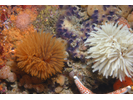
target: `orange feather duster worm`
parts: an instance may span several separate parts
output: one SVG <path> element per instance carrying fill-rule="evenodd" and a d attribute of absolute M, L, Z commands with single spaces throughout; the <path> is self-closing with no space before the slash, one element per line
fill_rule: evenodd
<path fill-rule="evenodd" d="M 43 33 L 41 32 L 40 34 L 36 32 L 35 33 L 31 35 L 31 34 L 26 37 L 21 44 L 20 43 L 16 49 L 16 59 L 18 62 L 18 67 L 20 68 L 27 73 L 32 75 L 45 80 L 46 79 L 53 75 L 55 75 L 57 73 L 61 73 L 64 66 L 64 63 L 65 59 L 67 56 L 65 53 L 65 47 L 63 43 L 58 39 L 49 33 Z"/>

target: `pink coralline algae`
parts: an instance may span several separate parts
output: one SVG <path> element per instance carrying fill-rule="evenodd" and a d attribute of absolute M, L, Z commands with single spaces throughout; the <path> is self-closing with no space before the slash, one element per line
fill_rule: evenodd
<path fill-rule="evenodd" d="M 25 9 L 24 11 L 20 11 L 17 16 L 15 15 L 11 15 L 10 19 L 15 25 L 15 26 L 21 30 L 27 29 L 35 19 L 36 19 L 37 15 L 29 9 Z"/>
<path fill-rule="evenodd" d="M 24 13 L 24 14 L 19 15 L 16 20 L 16 25 L 18 28 L 23 29 L 27 28 L 31 21 L 30 22 L 30 18 L 29 14 Z"/>

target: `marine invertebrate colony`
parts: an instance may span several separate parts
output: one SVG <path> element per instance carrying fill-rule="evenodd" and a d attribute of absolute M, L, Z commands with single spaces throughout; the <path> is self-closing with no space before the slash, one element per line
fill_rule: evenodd
<path fill-rule="evenodd" d="M 64 66 L 64 62 L 66 57 L 64 44 L 60 42 L 61 41 L 55 38 L 57 37 L 52 37 L 54 36 L 49 33 L 45 34 L 46 33 L 38 33 L 36 32 L 31 35 L 27 35 L 27 36 L 20 45 L 17 46 L 16 51 L 16 55 L 18 63 L 18 67 L 25 71 L 27 73 L 32 75 L 33 76 L 37 76 L 39 78 L 44 79 L 44 80 L 48 78 L 54 74 L 59 73 L 57 72 L 61 73 L 61 71 Z"/>
<path fill-rule="evenodd" d="M 80 52 L 79 49 L 80 44 L 83 44 L 83 41 L 86 37 L 84 33 L 84 32 L 81 31 L 82 25 L 80 23 L 82 19 L 79 18 L 83 18 L 79 15 L 80 8 L 79 10 L 79 7 L 75 6 L 63 6 L 63 8 L 60 6 L 62 10 L 65 9 L 65 12 L 61 14 L 61 15 L 58 19 L 58 21 L 56 25 L 57 28 L 56 29 L 57 33 L 56 36 L 66 40 L 68 42 L 67 45 L 67 52 L 71 55 L 72 59 L 76 59 L 77 58 L 81 60 L 81 61 L 85 61 L 84 60 L 83 54 L 78 53 Z"/>
<path fill-rule="evenodd" d="M 55 33 L 56 26 L 55 22 L 56 23 L 60 14 L 60 11 L 58 10 L 58 6 L 50 5 L 52 6 L 48 5 L 42 5 L 41 7 L 40 5 L 40 10 L 36 20 L 33 22 L 33 24 L 37 30 L 42 29 L 45 31 L 52 32 L 50 33 Z"/>
<path fill-rule="evenodd" d="M 133 76 L 133 65 L 132 67 L 133 61 L 133 34 L 131 34 L 127 27 L 128 26 L 121 27 L 123 26 L 122 24 L 120 25 L 112 23 L 109 24 L 105 23 L 105 25 L 101 25 L 100 28 L 96 27 L 95 28 L 96 31 L 91 31 L 93 32 L 89 33 L 90 35 L 90 37 L 86 40 L 85 45 L 93 46 L 86 52 L 90 55 L 87 55 L 86 59 L 93 58 L 93 60 L 89 62 L 88 63 L 88 64 L 93 62 L 95 64 L 91 67 L 94 68 L 93 71 L 94 72 L 98 70 L 99 70 L 99 74 L 103 74 L 104 77 L 105 75 L 107 79 L 108 77 L 109 76 L 116 77 L 120 79 L 120 81 L 123 81 L 125 77 L 125 76 L 129 77 Z M 116 26 L 118 25 L 118 27 Z"/>
<path fill-rule="evenodd" d="M 15 82 L 17 78 L 16 74 L 13 72 L 11 72 L 11 68 L 9 66 L 5 66 L 1 68 L 0 71 L 0 79 L 7 79 L 7 77 L 10 82 Z"/>

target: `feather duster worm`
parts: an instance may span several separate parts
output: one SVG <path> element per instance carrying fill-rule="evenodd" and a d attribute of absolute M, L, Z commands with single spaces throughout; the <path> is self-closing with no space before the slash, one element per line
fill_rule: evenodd
<path fill-rule="evenodd" d="M 18 62 L 18 67 L 20 68 L 27 73 L 37 77 L 45 80 L 46 79 L 55 74 L 59 72 L 60 73 L 61 73 L 64 66 L 64 62 L 66 57 L 65 51 L 65 47 L 64 44 L 54 37 L 50 33 L 44 34 L 46 33 L 38 33 L 36 32 L 32 35 L 27 35 L 27 36 L 23 41 L 16 49 L 16 59 Z"/>
<path fill-rule="evenodd" d="M 115 24 L 115 26 L 114 23 L 107 24 L 107 22 L 105 25 L 101 25 L 100 28 L 96 27 L 94 28 L 98 31 L 94 31 L 90 33 L 89 32 L 90 36 L 85 43 L 85 45 L 93 46 L 86 52 L 89 54 L 86 58 L 88 59 L 91 58 L 95 58 L 91 61 L 94 63 L 96 63 L 91 67 L 94 68 L 93 71 L 94 72 L 98 70 L 100 71 L 98 72 L 107 78 L 109 77 L 107 76 L 113 76 L 113 78 L 116 77 L 120 79 L 120 81 L 124 80 L 126 75 L 128 77 L 129 77 L 133 76 L 133 33 L 132 35 L 127 27 L 128 26 L 119 25 L 117 28 L 118 23 Z M 88 64 L 90 63 L 92 62 L 88 62 Z"/>

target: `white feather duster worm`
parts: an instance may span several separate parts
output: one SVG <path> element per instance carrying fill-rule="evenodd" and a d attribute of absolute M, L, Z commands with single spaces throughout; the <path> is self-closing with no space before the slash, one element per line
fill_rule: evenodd
<path fill-rule="evenodd" d="M 118 23 L 114 24 L 115 23 L 111 23 L 109 24 L 105 23 L 105 25 L 101 25 L 100 28 L 96 27 L 95 28 L 96 31 L 91 31 L 93 32 L 89 33 L 90 35 L 90 37 L 85 41 L 85 45 L 93 46 L 87 51 L 88 55 L 86 57 L 87 59 L 92 58 L 93 58 L 92 62 L 88 62 L 87 64 L 89 64 L 93 62 L 95 64 L 91 67 L 94 68 L 93 71 L 94 72 L 98 70 L 99 70 L 99 74 L 103 74 L 104 77 L 105 75 L 107 79 L 108 77 L 109 76 L 116 77 L 120 79 L 120 81 L 121 81 L 125 80 L 125 76 L 131 77 L 132 75 L 133 77 L 133 33 L 132 35 L 127 27 L 128 26 L 121 27 L 124 25 L 119 25 L 118 27 Z"/>

